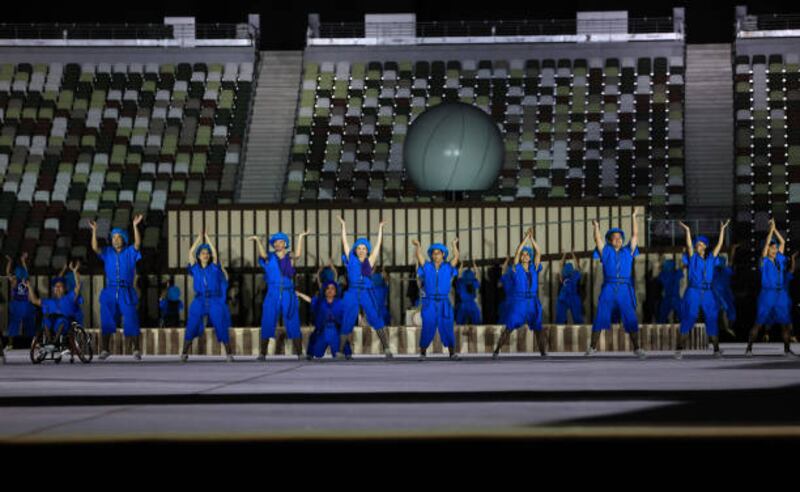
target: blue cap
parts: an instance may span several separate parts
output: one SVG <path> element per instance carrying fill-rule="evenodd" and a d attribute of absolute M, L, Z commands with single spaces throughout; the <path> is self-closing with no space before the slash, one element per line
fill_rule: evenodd
<path fill-rule="evenodd" d="M 58 283 L 62 283 L 66 288 L 67 284 L 67 281 L 65 277 L 64 277 L 58 276 L 60 277 L 56 277 L 51 280 L 51 287 L 55 286 Z"/>
<path fill-rule="evenodd" d="M 285 243 L 285 248 L 289 250 L 290 244 L 290 239 L 284 232 L 279 232 L 272 235 L 269 239 L 269 244 L 274 248 L 275 241 L 279 240 L 283 240 Z"/>
<path fill-rule="evenodd" d="M 625 240 L 625 234 L 623 230 L 619 228 L 615 227 L 608 230 L 605 236 L 607 242 L 611 242 L 611 235 L 615 233 L 619 233 L 621 236 L 623 243 Z"/>
<path fill-rule="evenodd" d="M 207 250 L 211 256 L 212 252 L 210 245 L 207 243 L 201 243 L 197 248 L 195 252 L 196 258 L 199 259 L 200 254 L 203 250 Z"/>
<path fill-rule="evenodd" d="M 533 249 L 529 246 L 526 246 L 522 248 L 522 252 L 526 252 L 528 253 L 531 260 L 532 262 L 534 258 L 534 253 Z"/>
<path fill-rule="evenodd" d="M 698 243 L 702 242 L 708 247 L 710 243 L 709 239 L 706 236 L 700 235 L 696 237 L 695 242 L 694 241 L 695 247 Z"/>
<path fill-rule="evenodd" d="M 125 245 L 129 244 L 129 237 L 127 231 L 124 230 L 120 228 L 113 228 L 110 233 L 109 239 L 112 240 L 114 235 L 120 235 L 123 239 Z"/>
<path fill-rule="evenodd" d="M 366 247 L 368 255 L 369 254 L 371 254 L 371 245 L 368 239 L 364 238 L 358 238 L 353 244 L 351 250 L 351 254 L 355 255 L 355 251 L 356 249 L 359 245 L 363 245 Z"/>
<path fill-rule="evenodd" d="M 178 287 L 173 285 L 168 288 L 167 293 L 167 299 L 170 301 L 176 301 L 180 300 L 181 295 L 181 291 Z"/>
<path fill-rule="evenodd" d="M 663 262 L 662 266 L 662 270 L 674 270 L 675 268 L 675 261 L 672 259 L 665 259 Z"/>
<path fill-rule="evenodd" d="M 574 267 L 572 263 L 566 263 L 564 266 L 562 273 L 564 275 L 571 275 L 574 271 Z"/>
<path fill-rule="evenodd" d="M 428 249 L 427 253 L 428 253 L 429 258 L 432 258 L 432 252 L 435 250 L 440 250 L 443 254 L 445 260 L 446 260 L 449 254 L 449 250 L 448 249 L 444 244 L 440 243 L 433 243 Z"/>
<path fill-rule="evenodd" d="M 23 281 L 28 279 L 29 277 L 28 271 L 23 267 L 21 266 L 17 266 L 14 270 L 14 275 L 18 281 Z"/>
<path fill-rule="evenodd" d="M 332 281 L 325 281 L 327 282 L 323 282 L 322 287 L 321 289 L 323 293 L 327 290 L 328 286 L 333 285 L 336 289 L 338 293 L 338 287 L 339 287 L 337 283 Z"/>
<path fill-rule="evenodd" d="M 462 278 L 466 280 L 473 280 L 477 277 L 474 271 L 470 269 L 466 269 L 462 274 Z"/>

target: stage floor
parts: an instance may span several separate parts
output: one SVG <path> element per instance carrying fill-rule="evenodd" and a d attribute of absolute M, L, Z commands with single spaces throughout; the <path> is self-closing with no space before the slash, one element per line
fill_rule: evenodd
<path fill-rule="evenodd" d="M 229 364 L 220 357 L 196 356 L 183 365 L 173 356 L 150 356 L 137 363 L 129 356 L 116 356 L 89 364 L 30 364 L 27 351 L 18 349 L 8 353 L 6 366 L 0 366 L 0 443 L 122 440 L 313 439 L 405 437 L 538 437 L 601 436 L 800 435 L 800 358 L 783 358 L 781 344 L 757 344 L 754 358 L 743 358 L 744 344 L 727 344 L 725 358 L 713 359 L 710 352 L 686 352 L 683 360 L 673 360 L 671 352 L 653 352 L 643 361 L 628 353 L 601 353 L 590 359 L 574 353 L 553 354 L 545 360 L 535 355 L 508 354 L 495 362 L 485 355 L 469 355 L 454 363 L 437 354 L 422 363 L 403 355 L 388 363 L 378 356 L 362 356 L 352 361 L 299 361 L 292 357 L 274 357 L 258 364 L 253 357 L 241 357 Z"/>

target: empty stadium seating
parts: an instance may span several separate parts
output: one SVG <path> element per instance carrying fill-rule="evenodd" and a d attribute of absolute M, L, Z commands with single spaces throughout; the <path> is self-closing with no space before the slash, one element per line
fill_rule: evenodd
<path fill-rule="evenodd" d="M 428 201 L 438 195 L 419 195 L 403 172 L 402 146 L 409 124 L 426 108 L 451 100 L 477 105 L 493 117 L 502 128 L 505 141 L 505 161 L 495 186 L 481 196 L 485 200 L 513 200 L 519 198 L 611 198 L 649 197 L 654 217 L 682 217 L 685 201 L 683 127 L 684 97 L 684 64 L 682 58 L 638 58 L 505 60 L 375 61 L 366 63 L 328 62 L 305 64 L 290 165 L 284 191 L 284 201 L 291 203 L 324 200 Z"/>
<path fill-rule="evenodd" d="M 106 237 L 111 227 L 128 227 L 134 213 L 144 213 L 143 248 L 155 250 L 163 239 L 164 212 L 167 205 L 210 204 L 232 201 L 250 104 L 253 69 L 252 63 L 106 64 L 75 63 L 27 64 L 0 64 L 0 237 L 3 253 L 14 256 L 25 250 L 33 257 L 33 267 L 61 266 L 69 257 L 85 258 L 89 239 L 88 220 L 98 220 L 99 234 Z"/>

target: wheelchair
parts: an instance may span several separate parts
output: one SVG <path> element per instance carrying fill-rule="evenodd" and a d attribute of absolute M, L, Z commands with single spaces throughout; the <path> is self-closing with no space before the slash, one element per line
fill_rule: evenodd
<path fill-rule="evenodd" d="M 54 334 L 46 327 L 38 331 L 31 344 L 30 357 L 32 363 L 39 364 L 48 359 L 53 360 L 56 364 L 60 363 L 65 356 L 69 356 L 70 363 L 74 363 L 76 355 L 82 363 L 90 363 L 93 358 L 92 338 L 79 323 L 61 314 L 54 313 L 47 315 L 51 326 L 58 327 Z M 66 331 L 63 330 L 66 325 Z"/>

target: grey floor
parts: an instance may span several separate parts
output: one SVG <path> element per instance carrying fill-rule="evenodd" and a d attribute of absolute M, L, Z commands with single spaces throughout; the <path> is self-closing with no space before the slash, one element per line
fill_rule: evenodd
<path fill-rule="evenodd" d="M 123 355 L 89 364 L 31 364 L 24 349 L 9 352 L 6 366 L 0 366 L 0 442 L 154 439 L 267 439 L 271 438 L 494 435 L 501 436 L 612 432 L 740 432 L 744 429 L 800 435 L 800 358 L 783 358 L 781 344 L 759 344 L 753 358 L 743 358 L 744 345 L 725 345 L 726 357 L 714 360 L 709 352 L 688 352 L 680 362 L 666 352 L 650 353 L 646 360 L 637 360 L 630 354 L 608 352 L 587 360 L 579 354 L 553 354 L 545 361 L 534 355 L 509 354 L 494 362 L 485 356 L 467 356 L 460 362 L 450 362 L 442 356 L 431 356 L 424 363 L 404 356 L 387 363 L 382 357 L 364 356 L 352 361 L 299 362 L 291 357 L 275 357 L 259 364 L 250 356 L 228 364 L 218 357 L 194 357 L 182 365 L 175 357 L 151 356 L 138 363 Z"/>

